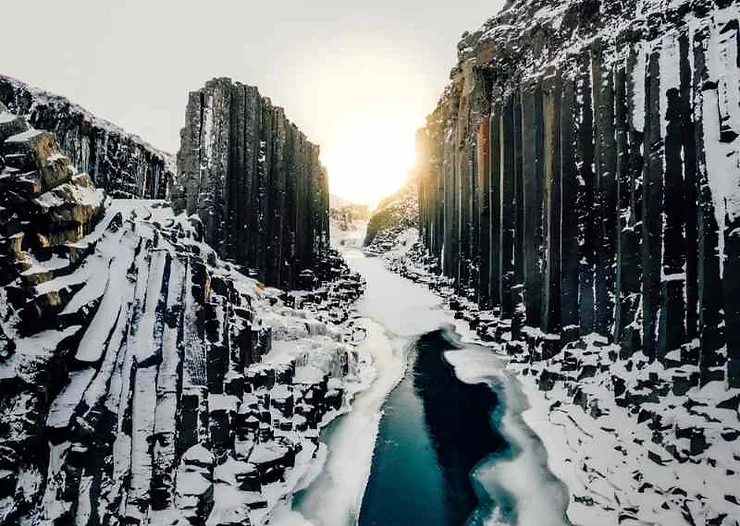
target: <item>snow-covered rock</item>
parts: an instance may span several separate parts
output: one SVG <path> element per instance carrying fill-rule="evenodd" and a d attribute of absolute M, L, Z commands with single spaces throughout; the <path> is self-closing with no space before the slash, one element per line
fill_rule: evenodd
<path fill-rule="evenodd" d="M 739 362 L 740 284 L 740 119 L 740 11 L 737 2 L 700 0 L 521 0 L 512 2 L 477 31 L 463 35 L 452 80 L 420 134 L 419 243 L 395 257 L 401 238 L 388 240 L 390 266 L 405 276 L 425 283 L 444 296 L 456 318 L 469 324 L 493 349 L 510 356 L 510 368 L 520 373 L 532 406 L 527 419 L 546 444 L 553 470 L 571 489 L 570 519 L 576 524 L 739 524 L 737 477 L 740 470 Z"/>
<path fill-rule="evenodd" d="M 374 211 L 367 226 L 364 244 L 369 253 L 383 253 L 388 251 L 404 237 L 407 241 L 411 241 L 409 230 L 418 230 L 419 223 L 418 186 L 416 179 L 412 178 L 395 193 L 382 200 Z"/>
<path fill-rule="evenodd" d="M 165 199 L 168 195 L 168 188 L 175 179 L 174 157 L 155 148 L 137 136 L 126 132 L 117 126 L 95 116 L 85 109 L 62 97 L 28 85 L 11 77 L 0 75 L 0 103 L 4 103 L 13 113 L 24 118 L 33 126 L 53 133 L 61 148 L 79 170 L 89 173 L 95 184 L 113 197 L 127 198 Z M 4 125 L 0 115 L 0 131 Z"/>
<path fill-rule="evenodd" d="M 0 397 L 0 524 L 263 524 L 277 502 L 293 490 L 318 448 L 318 430 L 347 407 L 366 363 L 349 340 L 353 328 L 346 311 L 362 291 L 362 281 L 333 258 L 314 280 L 312 290 L 287 294 L 241 274 L 234 265 L 221 261 L 202 238 L 199 219 L 175 214 L 166 202 L 110 199 L 84 174 L 75 173 L 52 135 L 19 125 L 1 128 L 0 149 Z"/>
<path fill-rule="evenodd" d="M 700 364 L 702 384 L 718 378 L 740 388 L 740 339 L 732 327 L 740 323 L 738 219 L 740 215 L 740 69 L 738 65 L 738 6 L 736 2 L 663 0 L 518 1 L 462 40 L 451 83 L 418 139 L 423 159 L 419 194 L 421 237 L 448 277 L 454 279 L 459 293 L 499 312 L 517 339 L 526 325 L 559 339 L 561 346 L 593 331 L 619 343 L 626 352 L 639 352 L 666 365 L 668 354 L 681 350 Z"/>

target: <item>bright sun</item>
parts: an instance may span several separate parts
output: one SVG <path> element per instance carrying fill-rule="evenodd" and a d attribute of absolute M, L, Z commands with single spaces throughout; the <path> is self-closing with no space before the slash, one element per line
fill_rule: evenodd
<path fill-rule="evenodd" d="M 364 123 L 365 127 L 349 131 L 338 142 L 327 147 L 322 152 L 322 162 L 328 168 L 331 192 L 345 199 L 374 206 L 384 197 L 392 193 L 402 186 L 415 160 L 415 125 L 407 122 L 405 126 L 371 125 Z"/>

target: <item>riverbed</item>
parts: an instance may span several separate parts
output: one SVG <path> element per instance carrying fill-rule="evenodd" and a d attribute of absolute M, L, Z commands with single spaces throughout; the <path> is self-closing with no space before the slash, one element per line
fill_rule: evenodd
<path fill-rule="evenodd" d="M 568 524 L 565 513 L 568 500 L 566 488 L 548 471 L 546 453 L 541 443 L 520 417 L 527 404 L 513 377 L 505 372 L 505 359 L 488 348 L 461 342 L 440 299 L 426 288 L 389 272 L 381 258 L 366 257 L 359 249 L 346 245 L 342 251 L 350 266 L 367 280 L 367 289 L 357 308 L 368 333 L 361 350 L 372 355 L 377 377 L 370 387 L 356 396 L 352 410 L 328 426 L 321 435 L 322 449 L 315 475 L 293 499 L 291 511 L 280 517 L 280 524 L 336 526 L 405 525 L 453 526 L 467 524 L 511 524 L 549 526 Z"/>

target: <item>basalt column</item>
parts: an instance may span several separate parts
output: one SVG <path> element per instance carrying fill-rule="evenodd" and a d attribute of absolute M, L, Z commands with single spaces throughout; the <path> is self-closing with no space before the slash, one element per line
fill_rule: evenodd
<path fill-rule="evenodd" d="M 197 214 L 204 225 L 206 241 L 215 248 L 221 257 L 241 265 L 265 283 L 289 288 L 296 287 L 301 271 L 311 269 L 329 245 L 328 186 L 327 175 L 319 160 L 319 148 L 310 142 L 286 117 L 282 108 L 276 107 L 255 88 L 221 77 L 208 82 L 204 88 L 190 94 L 186 114 L 186 124 L 181 133 L 181 148 L 177 158 L 179 178 L 184 194 L 180 201 L 188 214 Z"/>
<path fill-rule="evenodd" d="M 492 311 L 490 330 L 513 352 L 530 351 L 534 360 L 582 337 L 619 344 L 622 359 L 641 351 L 648 361 L 659 361 L 668 368 L 687 363 L 698 367 L 693 384 L 719 379 L 740 386 L 740 242 L 740 10 L 735 2 L 674 2 L 669 9 L 660 2 L 600 2 L 591 17 L 580 2 L 552 2 L 552 10 L 541 10 L 540 2 L 521 0 L 491 19 L 480 32 L 465 35 L 459 46 L 459 65 L 451 72 L 452 81 L 420 136 L 424 178 L 419 187 L 422 237 L 433 255 L 441 256 L 443 274 L 457 281 L 457 292 L 479 299 L 481 308 Z"/>
<path fill-rule="evenodd" d="M 424 242 L 432 254 L 442 261 L 443 266 L 448 265 L 447 254 L 451 246 L 446 241 L 446 223 L 449 219 L 445 199 L 445 183 L 443 160 L 444 145 L 441 135 L 444 131 L 441 121 L 443 117 L 441 108 L 427 119 L 427 127 L 418 131 L 417 140 L 418 158 L 420 162 L 418 171 L 419 175 L 420 206 L 419 210 L 421 215 L 420 226 Z"/>

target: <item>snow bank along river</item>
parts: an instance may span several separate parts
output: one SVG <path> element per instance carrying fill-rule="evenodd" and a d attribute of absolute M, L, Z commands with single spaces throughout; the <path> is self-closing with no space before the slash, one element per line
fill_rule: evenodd
<path fill-rule="evenodd" d="M 546 526 L 568 524 L 565 514 L 568 498 L 565 486 L 548 471 L 545 448 L 519 416 L 527 405 L 515 379 L 504 371 L 504 360 L 489 349 L 460 341 L 460 335 L 453 330 L 451 316 L 441 309 L 441 300 L 426 288 L 389 272 L 381 259 L 365 257 L 360 250 L 349 247 L 343 251 L 350 265 L 367 279 L 367 292 L 358 307 L 369 336 L 361 343 L 373 357 L 377 375 L 370 388 L 356 396 L 352 411 L 330 424 L 321 435 L 324 445 L 314 473 L 293 500 L 292 510 L 285 510 L 274 522 L 284 524 L 333 526 L 360 525 L 413 525 L 510 524 Z"/>

